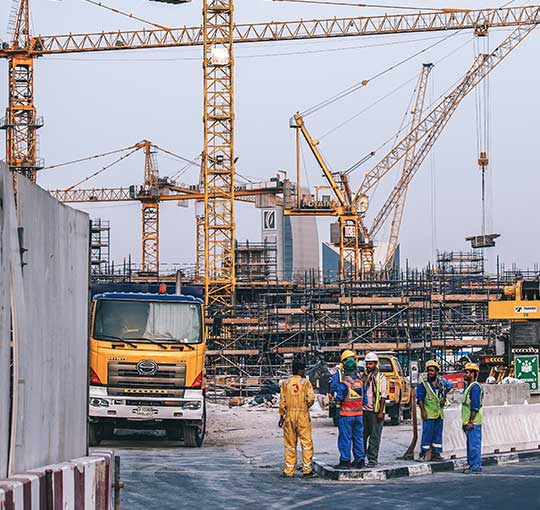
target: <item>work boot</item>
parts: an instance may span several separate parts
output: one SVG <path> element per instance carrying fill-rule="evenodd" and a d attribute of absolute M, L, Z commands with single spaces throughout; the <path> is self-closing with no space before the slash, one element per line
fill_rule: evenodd
<path fill-rule="evenodd" d="M 294 478 L 294 475 L 288 475 L 284 472 L 281 472 L 280 477 L 285 478 Z"/>
<path fill-rule="evenodd" d="M 351 462 L 349 461 L 340 461 L 339 463 L 333 466 L 335 470 L 336 469 L 344 469 L 344 470 L 352 468 L 351 467 Z"/>
<path fill-rule="evenodd" d="M 364 469 L 365 467 L 365 461 L 363 460 L 361 460 L 354 463 L 353 464 L 353 468 L 356 469 Z"/>
<path fill-rule="evenodd" d="M 480 470 L 473 470 L 469 468 L 467 468 L 463 470 L 463 474 L 482 474 L 482 471 Z"/>
<path fill-rule="evenodd" d="M 434 453 L 436 454 L 433 454 L 431 460 L 434 461 L 438 462 L 446 460 L 438 453 Z"/>
<path fill-rule="evenodd" d="M 377 462 L 369 461 L 366 466 L 368 468 L 375 468 L 377 466 Z"/>
<path fill-rule="evenodd" d="M 304 473 L 303 476 L 303 478 L 311 478 L 316 477 L 316 473 L 313 470 L 308 473 Z"/>

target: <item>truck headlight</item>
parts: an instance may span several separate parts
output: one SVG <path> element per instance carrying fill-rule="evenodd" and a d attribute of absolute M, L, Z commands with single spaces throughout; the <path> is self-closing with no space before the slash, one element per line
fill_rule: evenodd
<path fill-rule="evenodd" d="M 90 405 L 96 407 L 109 407 L 109 401 L 105 399 L 95 398 L 91 398 L 90 401 Z"/>
<path fill-rule="evenodd" d="M 189 410 L 197 410 L 201 408 L 201 401 L 188 401 L 183 404 L 183 408 Z"/>

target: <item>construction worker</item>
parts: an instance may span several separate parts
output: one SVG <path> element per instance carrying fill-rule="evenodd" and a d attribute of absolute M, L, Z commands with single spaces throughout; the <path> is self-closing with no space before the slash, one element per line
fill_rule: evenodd
<path fill-rule="evenodd" d="M 479 372 L 479 366 L 474 363 L 467 363 L 465 367 L 465 373 L 464 378 L 467 385 L 463 393 L 462 406 L 462 424 L 467 440 L 467 456 L 468 468 L 464 469 L 464 473 L 478 474 L 482 472 L 482 464 L 481 460 L 482 446 L 482 428 L 483 416 L 482 407 L 483 391 L 477 380 Z"/>
<path fill-rule="evenodd" d="M 420 407 L 422 419 L 422 433 L 420 458 L 424 460 L 429 460 L 427 454 L 431 450 L 431 460 L 439 461 L 443 460 L 441 455 L 442 449 L 443 424 L 444 416 L 444 409 L 447 404 L 446 394 L 453 389 L 453 384 L 445 379 L 439 376 L 440 368 L 439 364 L 433 360 L 429 360 L 426 364 L 427 378 L 418 386 L 416 394 L 418 406 Z"/>
<path fill-rule="evenodd" d="M 344 374 L 343 365 L 347 359 L 351 359 L 355 361 L 356 355 L 354 351 L 350 350 L 344 350 L 341 355 L 341 362 L 337 370 L 332 376 L 330 380 L 329 387 L 330 393 L 335 401 L 335 395 L 337 391 L 339 385 L 343 378 L 343 372 Z M 336 402 L 336 415 L 339 419 L 339 403 Z"/>
<path fill-rule="evenodd" d="M 347 469 L 351 467 L 358 469 L 364 468 L 363 419 L 362 420 L 363 411 L 363 405 L 364 399 L 363 382 L 357 372 L 357 365 L 354 359 L 348 357 L 343 364 L 344 373 L 336 391 L 336 402 L 340 403 L 338 424 L 339 430 L 338 443 L 338 447 L 340 455 L 339 463 L 335 467 L 339 469 Z M 351 448 L 353 455 L 354 461 L 351 465 Z"/>
<path fill-rule="evenodd" d="M 302 469 L 304 477 L 310 477 L 314 474 L 312 469 L 313 447 L 311 424 L 309 409 L 315 401 L 315 396 L 313 388 L 309 380 L 305 378 L 305 364 L 295 361 L 292 365 L 292 376 L 281 384 L 279 413 L 280 417 L 278 426 L 284 429 L 285 467 L 281 476 L 294 478 L 297 458 L 297 443 L 299 439 L 302 450 Z"/>
<path fill-rule="evenodd" d="M 378 464 L 378 456 L 385 415 L 385 403 L 387 395 L 387 383 L 386 378 L 383 374 L 379 372 L 377 354 L 373 352 L 369 352 L 365 358 L 366 371 L 364 375 L 364 386 L 366 396 L 364 406 L 363 420 L 364 430 L 364 448 L 367 454 L 367 467 L 373 468 Z"/>

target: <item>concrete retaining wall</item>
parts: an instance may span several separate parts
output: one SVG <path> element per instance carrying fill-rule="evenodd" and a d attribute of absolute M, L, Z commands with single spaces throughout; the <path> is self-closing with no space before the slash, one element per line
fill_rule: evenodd
<path fill-rule="evenodd" d="M 495 453 L 536 449 L 540 448 L 540 404 L 524 405 L 488 406 L 483 409 L 484 418 L 483 423 L 483 454 L 491 454 Z M 466 437 L 462 429 L 461 418 L 461 412 L 459 408 L 452 408 L 445 411 L 445 418 L 443 442 L 445 456 L 462 457 L 466 455 Z"/>
<path fill-rule="evenodd" d="M 484 392 L 483 401 L 483 406 L 506 405 L 518 405 L 529 401 L 530 397 L 530 386 L 525 382 L 524 384 L 483 384 L 482 387 Z"/>
<path fill-rule="evenodd" d="M 18 325 L 25 328 L 23 334 L 14 333 L 17 352 L 15 359 L 17 374 L 17 423 L 12 429 L 16 439 L 10 473 L 17 473 L 86 455 L 87 401 L 88 378 L 87 374 L 89 270 L 89 216 L 58 202 L 49 193 L 22 176 L 17 176 L 18 219 L 24 251 L 22 275 L 24 299 L 16 313 Z"/>
<path fill-rule="evenodd" d="M 109 510 L 112 491 L 113 469 L 114 464 L 112 452 L 100 452 L 93 455 L 68 462 L 53 465 L 34 470 L 0 481 L 0 510 L 47 510 L 46 470 L 52 470 L 52 497 L 54 510 Z"/>

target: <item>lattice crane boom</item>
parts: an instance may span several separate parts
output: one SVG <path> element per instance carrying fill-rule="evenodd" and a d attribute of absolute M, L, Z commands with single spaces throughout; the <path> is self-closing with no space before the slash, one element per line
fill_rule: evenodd
<path fill-rule="evenodd" d="M 406 185 L 402 190 L 401 194 L 395 205 L 391 224 L 389 238 L 385 258 L 383 264 L 383 268 L 391 268 L 399 240 L 399 234 L 403 218 L 408 189 Z M 416 128 L 422 116 L 429 77 L 434 64 L 429 63 L 423 64 L 416 88 L 416 96 L 413 108 L 411 114 L 411 125 L 412 129 Z M 415 140 L 413 146 L 406 153 L 404 159 L 401 175 L 403 176 L 414 163 L 414 156 L 417 140 Z M 375 233 L 370 230 L 370 234 L 373 238 Z"/>
<path fill-rule="evenodd" d="M 387 14 L 376 16 L 352 17 L 258 23 L 235 24 L 232 28 L 233 43 L 271 42 L 310 39 L 333 38 L 448 30 L 476 29 L 486 26 L 492 28 L 517 26 L 523 24 L 540 24 L 540 6 L 533 6 L 478 9 L 448 12 L 423 12 L 404 14 Z M 125 31 L 106 31 L 91 33 L 52 35 L 42 35 L 30 37 L 29 45 L 26 49 L 29 55 L 36 57 L 44 55 L 101 51 L 190 46 L 202 46 L 204 38 L 202 26 L 193 26 L 167 29 L 145 29 Z M 0 58 L 9 57 L 16 49 L 11 47 L 0 50 Z"/>

